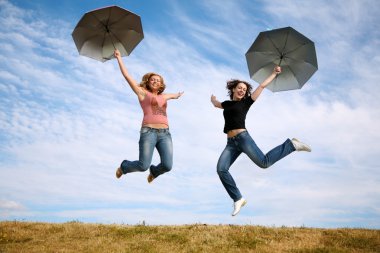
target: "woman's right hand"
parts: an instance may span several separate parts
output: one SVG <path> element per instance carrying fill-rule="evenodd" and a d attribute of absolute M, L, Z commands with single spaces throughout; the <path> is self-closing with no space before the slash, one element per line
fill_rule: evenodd
<path fill-rule="evenodd" d="M 212 94 L 211 97 L 211 102 L 214 106 L 218 108 L 223 109 L 222 105 L 221 104 L 216 98 L 217 97 Z"/>
<path fill-rule="evenodd" d="M 216 95 L 215 97 L 212 93 L 211 97 L 211 101 L 213 104 L 216 100 Z"/>

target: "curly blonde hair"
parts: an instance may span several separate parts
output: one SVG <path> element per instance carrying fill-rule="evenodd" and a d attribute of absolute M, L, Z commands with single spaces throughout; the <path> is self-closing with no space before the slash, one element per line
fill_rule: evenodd
<path fill-rule="evenodd" d="M 148 72 L 150 73 L 146 73 L 142 78 L 142 81 L 140 83 L 140 87 L 141 87 L 149 91 L 150 92 L 152 92 L 149 86 L 149 81 L 152 76 L 157 76 L 159 77 L 161 81 L 161 85 L 158 91 L 158 94 L 160 94 L 165 90 L 166 86 L 164 82 L 164 80 L 162 76 L 158 74 L 153 72 Z"/>

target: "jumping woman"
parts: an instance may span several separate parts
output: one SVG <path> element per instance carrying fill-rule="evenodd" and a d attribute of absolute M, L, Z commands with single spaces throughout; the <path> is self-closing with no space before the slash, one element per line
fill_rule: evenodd
<path fill-rule="evenodd" d="M 124 160 L 116 171 L 116 177 L 119 178 L 124 174 L 135 172 L 143 172 L 149 169 L 149 174 L 146 180 L 150 183 L 156 178 L 162 174 L 171 170 L 173 163 L 173 148 L 171 135 L 169 131 L 168 117 L 166 111 L 167 105 L 167 101 L 171 99 L 178 99 L 184 93 L 167 94 L 163 93 L 166 87 L 162 76 L 155 73 L 148 73 L 144 75 L 140 84 L 137 84 L 135 80 L 130 76 L 122 60 L 119 50 L 115 50 L 114 55 L 116 58 L 122 74 L 133 91 L 136 94 L 144 114 L 142 125 L 140 132 L 139 149 L 139 160 L 134 161 Z M 154 148 L 156 148 L 160 156 L 160 163 L 157 165 L 151 165 Z"/>
<path fill-rule="evenodd" d="M 241 153 L 245 153 L 256 165 L 262 168 L 267 168 L 294 151 L 311 151 L 310 147 L 294 138 L 292 140 L 288 139 L 282 144 L 274 148 L 266 154 L 260 150 L 246 129 L 245 124 L 246 115 L 251 106 L 258 98 L 266 86 L 269 85 L 274 78 L 281 73 L 281 68 L 277 65 L 269 77 L 263 82 L 251 93 L 252 87 L 248 82 L 237 80 L 232 80 L 228 82 L 226 87 L 231 100 L 219 102 L 213 94 L 211 97 L 211 101 L 214 106 L 223 110 L 223 114 L 225 122 L 224 131 L 227 135 L 227 144 L 220 157 L 217 164 L 217 172 L 221 181 L 227 192 L 234 202 L 234 209 L 231 216 L 237 215 L 241 209 L 247 202 L 242 196 L 233 178 L 229 172 L 231 166 Z"/>

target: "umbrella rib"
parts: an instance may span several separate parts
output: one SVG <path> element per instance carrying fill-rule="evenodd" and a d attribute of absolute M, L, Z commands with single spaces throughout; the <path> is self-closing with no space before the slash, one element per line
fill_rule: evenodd
<path fill-rule="evenodd" d="M 289 36 L 289 30 L 286 34 L 286 37 L 285 42 L 283 46 L 282 52 L 283 52 L 287 44 Z"/>
<path fill-rule="evenodd" d="M 280 59 L 279 66 L 281 66 L 281 63 L 283 59 L 284 55 L 284 54 L 283 52 L 287 44 L 289 36 L 289 32 L 287 32 L 286 35 L 285 43 L 284 44 L 280 54 L 281 55 Z"/>
<path fill-rule="evenodd" d="M 107 32 L 105 31 L 103 36 L 103 40 L 101 46 L 101 48 L 103 48 L 105 43 L 106 35 Z"/>
<path fill-rule="evenodd" d="M 281 53 L 279 49 L 279 47 L 278 49 L 272 40 L 269 36 L 267 36 L 269 40 L 272 44 L 273 46 L 277 51 L 280 56 L 281 54 Z"/>
<path fill-rule="evenodd" d="M 129 15 L 130 14 L 126 14 L 124 15 L 120 18 L 111 24 L 109 25 L 112 26 L 114 24 L 116 24 L 121 20 Z M 109 30 L 110 34 L 112 34 L 116 39 L 116 40 L 122 44 L 122 42 L 111 29 Z M 112 38 L 111 39 L 112 41 Z"/>
<path fill-rule="evenodd" d="M 295 72 L 293 71 L 290 65 L 288 65 L 289 70 L 292 72 L 293 76 L 296 76 Z M 285 58 L 284 61 L 286 62 Z"/>
<path fill-rule="evenodd" d="M 110 24 L 108 25 L 111 26 L 114 24 L 117 24 L 119 22 L 123 19 L 129 17 L 127 16 L 131 15 L 130 13 L 126 13 L 126 14 L 117 20 Z M 139 31 L 136 30 L 136 29 L 129 27 L 128 30 L 132 30 L 138 33 Z M 111 30 L 110 28 L 110 32 L 112 32 Z M 120 40 L 119 40 L 120 42 L 122 41 Z"/>
<path fill-rule="evenodd" d="M 109 8 L 109 14 L 107 20 L 106 27 L 108 31 L 109 22 L 111 17 L 112 8 Z"/>
<path fill-rule="evenodd" d="M 105 27 L 107 26 L 101 21 L 101 20 L 97 18 L 97 16 L 92 13 L 90 14 L 94 17 L 95 17 L 96 20 Z"/>
<path fill-rule="evenodd" d="M 116 36 L 116 34 L 110 29 L 109 28 L 110 38 L 113 44 L 115 49 L 116 49 L 116 48 L 113 42 L 111 35 L 112 34 L 114 38 L 115 38 L 117 42 L 120 42 L 120 44 L 123 44 L 121 39 L 118 38 L 118 36 Z M 129 16 L 129 13 L 127 13 L 111 24 L 109 25 L 112 26 L 112 25 L 117 23 L 121 20 Z M 134 29 L 129 29 L 132 30 Z"/>
<path fill-rule="evenodd" d="M 310 44 L 308 43 L 304 43 L 295 48 L 285 53 L 286 54 L 292 53 L 293 52 L 304 46 Z"/>
<path fill-rule="evenodd" d="M 309 64 L 313 64 L 309 62 L 304 59 L 300 60 L 300 59 L 293 58 L 288 56 L 284 56 L 284 61 L 287 57 L 287 59 L 290 59 L 297 62 L 305 63 L 305 62 Z"/>
<path fill-rule="evenodd" d="M 290 65 L 288 65 L 289 70 L 290 70 L 297 81 L 298 82 L 296 73 L 294 72 Z M 286 62 L 285 58 L 284 61 Z"/>
<path fill-rule="evenodd" d="M 285 42 L 283 47 L 281 51 L 279 48 L 278 49 L 272 40 L 268 35 L 268 38 L 269 40 L 276 49 L 279 55 L 280 55 L 280 59 L 279 66 L 281 66 L 281 64 L 283 57 L 283 51 L 285 48 L 288 40 L 289 34 L 289 32 L 287 32 Z"/>
<path fill-rule="evenodd" d="M 115 50 L 116 48 L 113 42 L 111 34 L 112 35 L 113 35 L 117 42 L 120 42 L 120 44 L 123 44 L 121 40 L 117 37 L 115 33 L 113 33 L 110 29 L 110 38 L 112 42 L 112 45 L 113 43 Z"/>
<path fill-rule="evenodd" d="M 107 24 L 105 25 L 106 31 L 106 33 L 110 35 L 110 39 L 112 44 L 114 48 L 115 49 L 116 49 L 110 33 L 111 31 L 109 29 L 109 23 L 111 16 L 112 8 L 109 8 L 109 14 L 107 20 Z M 103 48 L 104 44 L 104 43 L 106 36 L 105 34 L 102 46 Z"/>
<path fill-rule="evenodd" d="M 123 19 L 129 16 L 131 14 L 127 13 L 125 14 L 117 20 L 115 20 L 112 24 L 111 22 L 110 26 L 119 22 Z"/>
<path fill-rule="evenodd" d="M 104 46 L 106 35 L 105 35 L 107 32 L 107 25 L 105 24 L 99 19 L 98 18 L 95 14 L 91 13 L 92 16 L 95 17 L 96 20 L 101 24 L 102 24 L 105 29 L 104 35 L 103 36 L 103 40 L 101 46 L 102 47 Z"/>

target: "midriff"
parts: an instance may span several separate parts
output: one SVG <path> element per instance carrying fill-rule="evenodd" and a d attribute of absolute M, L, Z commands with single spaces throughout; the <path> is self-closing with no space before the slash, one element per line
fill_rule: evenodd
<path fill-rule="evenodd" d="M 237 135 L 242 132 L 246 131 L 246 129 L 234 129 L 227 132 L 228 139 L 229 138 L 231 138 Z"/>
<path fill-rule="evenodd" d="M 165 124 L 146 124 L 142 126 L 144 127 L 148 127 L 156 129 L 166 129 L 169 127 Z"/>

